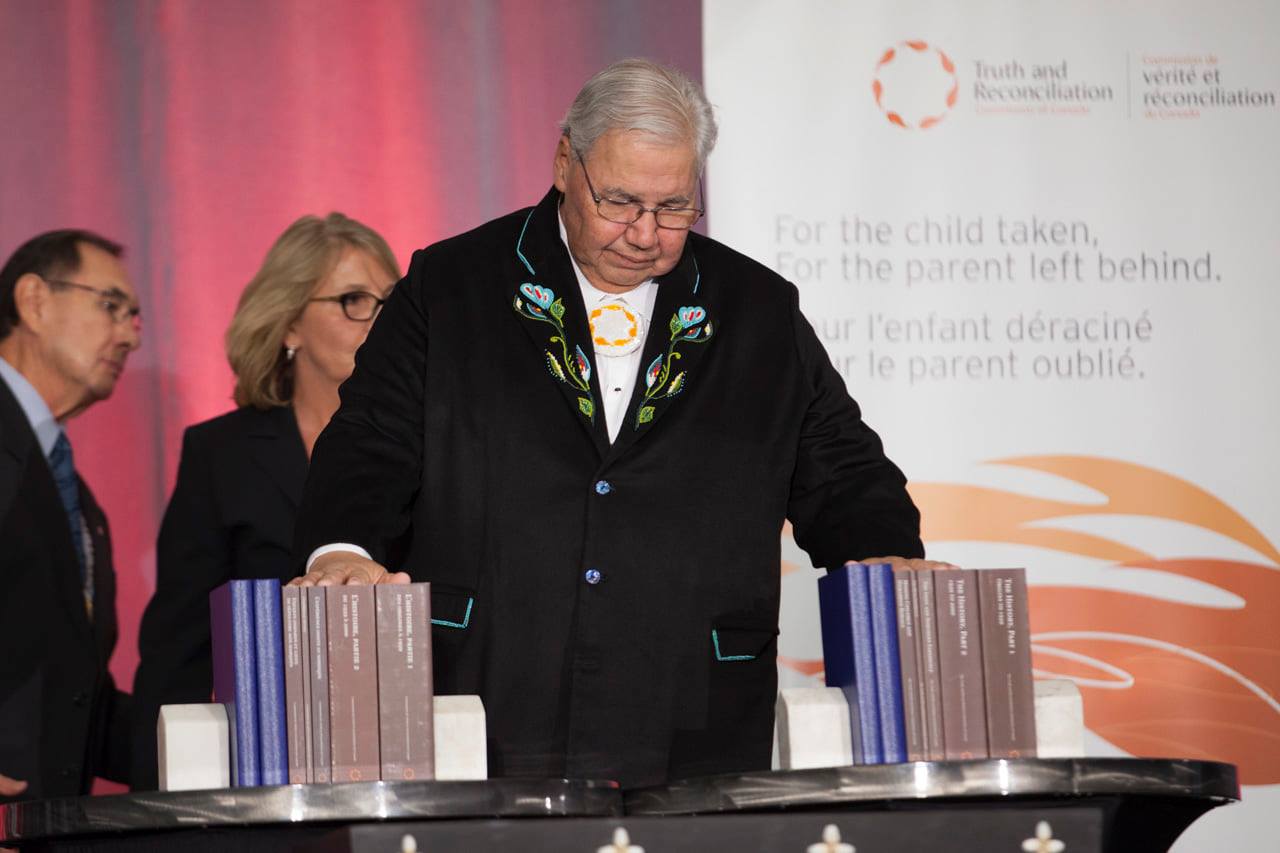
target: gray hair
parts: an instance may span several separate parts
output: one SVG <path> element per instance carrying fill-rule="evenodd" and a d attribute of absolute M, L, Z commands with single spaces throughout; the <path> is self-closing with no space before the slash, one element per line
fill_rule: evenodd
<path fill-rule="evenodd" d="M 612 130 L 640 131 L 673 143 L 689 142 L 693 144 L 699 171 L 703 168 L 715 144 L 718 131 L 712 109 L 701 86 L 679 70 L 644 59 L 632 58 L 614 63 L 596 74 L 581 88 L 560 125 L 561 131 L 568 136 L 575 151 L 584 156 L 602 135 Z"/>

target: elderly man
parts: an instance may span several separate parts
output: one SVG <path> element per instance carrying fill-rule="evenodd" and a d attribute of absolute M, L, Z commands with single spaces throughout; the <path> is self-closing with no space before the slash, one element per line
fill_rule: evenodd
<path fill-rule="evenodd" d="M 106 517 L 75 470 L 71 446 L 64 430 L 66 421 L 111 394 L 130 354 L 139 344 L 139 313 L 133 288 L 120 260 L 121 246 L 87 231 L 65 230 L 42 234 L 19 247 L 0 271 L 0 511 L 0 623 L 5 629 L 5 652 L 0 658 L 0 799 L 72 796 L 88 792 L 95 774 L 124 781 L 128 745 L 127 696 L 116 690 L 106 666 L 116 641 L 115 582 Z"/>
<path fill-rule="evenodd" d="M 540 203 L 420 251 L 361 350 L 337 414 L 317 444 L 297 528 L 296 557 L 310 560 L 302 584 L 418 580 L 431 581 L 437 692 L 480 694 L 488 711 L 491 768 L 495 775 L 604 777 L 632 787 L 688 776 L 768 767 L 776 690 L 780 533 L 785 518 L 818 567 L 881 554 L 920 557 L 919 519 L 898 469 L 888 461 L 799 309 L 796 288 L 748 258 L 688 230 L 701 217 L 700 175 L 717 133 L 710 106 L 700 88 L 678 71 L 630 59 L 603 70 L 586 84 L 567 113 L 553 160 L 554 186 Z"/>

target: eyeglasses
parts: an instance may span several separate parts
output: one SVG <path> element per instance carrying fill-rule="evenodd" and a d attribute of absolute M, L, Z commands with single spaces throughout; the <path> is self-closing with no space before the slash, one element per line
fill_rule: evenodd
<path fill-rule="evenodd" d="M 71 281 L 40 276 L 42 280 L 54 288 L 75 289 L 93 294 L 98 297 L 98 304 L 110 316 L 114 323 L 119 324 L 131 321 L 136 324 L 141 323 L 141 311 L 139 306 L 128 298 L 126 294 L 116 288 L 101 289 Z"/>
<path fill-rule="evenodd" d="M 618 224 L 634 224 L 646 213 L 653 213 L 657 227 L 672 230 L 688 230 L 700 219 L 704 212 L 701 208 L 685 207 L 646 207 L 639 202 L 614 199 L 599 195 L 595 190 L 581 153 L 575 151 L 575 155 L 582 167 L 591 195 L 602 218 Z M 701 197 L 701 184 L 699 180 L 699 192 Z"/>
<path fill-rule="evenodd" d="M 387 300 L 363 290 L 354 290 L 336 296 L 320 297 L 313 297 L 307 301 L 312 302 L 331 302 L 338 303 L 349 320 L 360 322 L 372 320 L 378 313 Z"/>

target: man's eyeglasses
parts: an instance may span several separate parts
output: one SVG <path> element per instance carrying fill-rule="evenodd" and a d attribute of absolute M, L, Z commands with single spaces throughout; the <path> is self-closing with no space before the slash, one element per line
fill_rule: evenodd
<path fill-rule="evenodd" d="M 98 304 L 107 313 L 115 323 L 119 324 L 131 321 L 136 324 L 141 322 L 141 311 L 138 305 L 129 300 L 126 294 L 116 288 L 102 289 L 66 280 L 42 277 L 43 282 L 55 288 L 75 289 L 93 294 L 98 297 Z"/>
<path fill-rule="evenodd" d="M 591 194 L 601 217 L 614 223 L 630 225 L 636 222 L 646 213 L 653 213 L 657 227 L 672 230 L 687 230 L 693 226 L 703 214 L 703 209 L 690 207 L 645 207 L 641 202 L 613 199 L 599 195 L 595 190 L 581 153 L 574 151 L 581 166 Z M 701 195 L 701 181 L 698 188 Z"/>
<path fill-rule="evenodd" d="M 378 313 L 387 300 L 363 290 L 354 290 L 336 296 L 320 297 L 313 297 L 307 301 L 312 302 L 331 302 L 338 303 L 349 320 L 362 322 L 372 320 Z"/>

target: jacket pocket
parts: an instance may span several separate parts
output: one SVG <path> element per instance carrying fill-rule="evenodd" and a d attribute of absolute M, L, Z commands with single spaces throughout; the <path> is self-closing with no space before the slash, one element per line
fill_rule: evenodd
<path fill-rule="evenodd" d="M 458 587 L 445 586 L 432 583 L 431 588 L 431 622 L 433 626 L 446 629 L 465 630 L 470 626 L 475 604 L 475 596 L 471 591 Z"/>
<path fill-rule="evenodd" d="M 779 631 L 777 627 L 761 628 L 750 628 L 735 626 L 716 626 L 711 629 L 711 645 L 714 658 L 717 662 L 727 663 L 751 661 L 763 654 L 778 635 Z"/>

